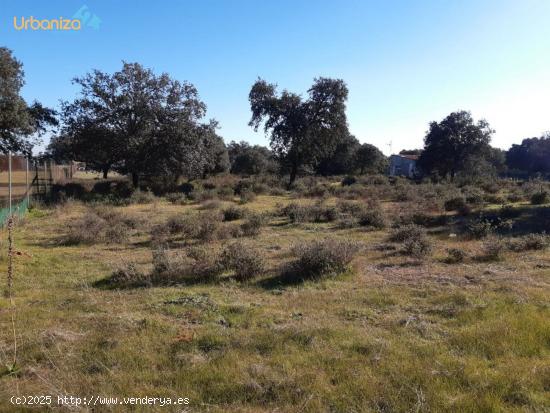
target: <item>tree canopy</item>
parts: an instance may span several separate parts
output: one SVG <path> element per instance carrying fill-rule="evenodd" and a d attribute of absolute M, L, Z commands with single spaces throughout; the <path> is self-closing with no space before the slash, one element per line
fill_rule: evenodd
<path fill-rule="evenodd" d="M 506 163 L 509 168 L 533 174 L 539 173 L 544 174 L 550 174 L 550 133 L 547 133 L 541 137 L 528 138 L 523 140 L 521 144 L 514 144 L 507 153 L 506 158 Z"/>
<path fill-rule="evenodd" d="M 289 185 L 293 183 L 300 169 L 307 166 L 313 167 L 322 159 L 334 153 L 339 143 L 349 135 L 345 111 L 348 92 L 347 85 L 340 79 L 317 78 L 308 92 L 308 98 L 304 100 L 297 94 L 285 90 L 278 95 L 277 86 L 260 79 L 252 86 L 249 97 L 252 115 L 249 125 L 256 130 L 264 123 L 264 131 L 270 135 L 270 146 L 282 164 L 288 168 L 290 178 Z"/>
<path fill-rule="evenodd" d="M 34 145 L 39 142 L 39 137 L 47 131 L 48 127 L 57 125 L 56 114 L 54 110 L 45 107 L 36 101 L 29 106 L 20 95 L 21 89 L 24 84 L 24 74 L 21 63 L 12 55 L 12 51 L 4 47 L 0 47 L 0 152 L 5 153 L 11 151 L 30 155 Z"/>
<path fill-rule="evenodd" d="M 198 177 L 227 167 L 227 157 L 223 141 L 215 134 L 216 122 L 201 123 L 206 111 L 206 106 L 199 98 L 196 88 L 188 82 L 180 82 L 171 78 L 166 74 L 157 75 L 139 64 L 124 62 L 121 71 L 110 74 L 95 70 L 82 77 L 73 79 L 80 88 L 80 98 L 63 104 L 61 133 L 54 139 L 50 148 L 58 158 L 64 151 L 78 160 L 86 161 L 92 168 L 105 172 L 112 168 L 119 172 L 132 175 L 134 186 L 138 185 L 139 175 L 164 175 Z"/>
<path fill-rule="evenodd" d="M 464 170 L 469 159 L 477 156 L 481 156 L 488 151 L 491 137 L 494 132 L 490 127 L 487 121 L 481 120 L 475 123 L 470 113 L 466 111 L 460 111 L 452 113 L 440 122 L 432 122 L 425 138 L 425 146 L 419 158 L 419 165 L 425 172 L 445 177 L 450 176 L 452 180 L 456 174 Z"/>

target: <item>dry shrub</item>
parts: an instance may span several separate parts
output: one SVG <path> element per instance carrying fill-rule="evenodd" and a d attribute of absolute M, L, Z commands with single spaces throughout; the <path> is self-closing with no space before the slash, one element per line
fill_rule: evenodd
<path fill-rule="evenodd" d="M 236 279 L 240 281 L 247 281 L 253 279 L 263 272 L 265 268 L 263 254 L 257 249 L 249 245 L 240 242 L 236 242 L 227 246 L 222 253 L 221 259 L 225 269 L 234 270 Z"/>
<path fill-rule="evenodd" d="M 151 274 L 151 281 L 155 284 L 173 284 L 192 281 L 195 282 L 207 282 L 215 280 L 224 270 L 217 252 L 203 247 L 196 247 L 189 250 L 186 255 L 178 251 L 171 253 L 166 249 L 161 247 L 153 251 L 153 270 Z"/>
<path fill-rule="evenodd" d="M 296 259 L 283 267 L 283 277 L 297 280 L 312 279 L 328 276 L 333 276 L 345 272 L 348 266 L 361 247 L 355 242 L 333 239 L 329 238 L 324 240 L 316 241 L 294 247 L 292 252 Z"/>
<path fill-rule="evenodd" d="M 242 219 L 245 217 L 248 211 L 244 208 L 240 208 L 235 206 L 231 206 L 223 210 L 223 220 L 226 221 L 232 221 Z"/>
<path fill-rule="evenodd" d="M 201 210 L 215 210 L 220 208 L 221 206 L 221 202 L 218 200 L 207 200 L 207 201 L 201 204 L 199 208 Z"/>
<path fill-rule="evenodd" d="M 149 191 L 145 191 L 137 190 L 132 193 L 132 194 L 129 199 L 130 202 L 134 204 L 145 204 L 154 202 L 156 199 L 155 195 L 151 192 Z"/>
<path fill-rule="evenodd" d="M 432 243 L 428 236 L 424 232 L 417 236 L 409 238 L 403 241 L 403 248 L 402 252 L 406 255 L 412 256 L 418 259 L 424 258 L 431 254 L 433 248 Z"/>
<path fill-rule="evenodd" d="M 193 223 L 195 231 L 194 237 L 204 242 L 211 241 L 217 238 L 217 233 L 221 225 L 221 219 L 220 214 L 216 213 L 199 213 L 196 217 Z"/>
<path fill-rule="evenodd" d="M 84 244 L 91 244 L 99 242 L 103 239 L 104 234 L 107 227 L 107 221 L 100 217 L 94 213 L 86 213 L 83 217 L 71 222 L 68 227 L 68 232 L 63 241 L 64 243 L 69 245 Z"/>
<path fill-rule="evenodd" d="M 402 242 L 408 239 L 420 237 L 424 231 L 422 228 L 414 224 L 408 224 L 395 229 L 390 233 L 389 240 L 392 242 Z"/>
<path fill-rule="evenodd" d="M 480 260 L 485 261 L 498 261 L 502 259 L 502 256 L 506 249 L 506 246 L 502 239 L 498 237 L 490 237 L 483 243 L 482 248 L 482 253 L 479 258 Z"/>
<path fill-rule="evenodd" d="M 467 258 L 467 254 L 464 250 L 457 248 L 449 248 L 451 249 L 447 249 L 447 257 L 445 258 L 445 262 L 451 264 L 461 263 Z"/>
<path fill-rule="evenodd" d="M 252 213 L 254 214 L 249 214 L 248 218 L 242 223 L 240 227 L 243 236 L 256 236 L 260 234 L 262 228 L 265 224 L 266 219 L 262 214 Z"/>
<path fill-rule="evenodd" d="M 549 237 L 544 233 L 540 234 L 529 234 L 519 238 L 511 239 L 508 243 L 508 248 L 512 251 L 519 252 L 523 251 L 536 250 L 543 250 L 547 248 L 549 244 Z"/>
<path fill-rule="evenodd" d="M 138 270 L 135 264 L 129 263 L 113 272 L 107 281 L 107 284 L 113 287 L 118 288 L 130 288 L 150 286 L 151 282 L 149 276 Z"/>

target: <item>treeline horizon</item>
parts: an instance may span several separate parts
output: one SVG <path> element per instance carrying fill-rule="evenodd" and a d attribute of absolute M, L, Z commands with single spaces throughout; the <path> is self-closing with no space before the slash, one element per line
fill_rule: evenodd
<path fill-rule="evenodd" d="M 300 175 L 347 175 L 388 172 L 388 158 L 374 145 L 361 142 L 349 132 L 346 111 L 348 89 L 344 80 L 319 77 L 314 80 L 305 97 L 287 90 L 278 91 L 277 85 L 258 78 L 249 91 L 251 117 L 248 125 L 256 131 L 262 128 L 269 141 L 269 147 L 251 144 L 245 141 L 232 141 L 228 144 L 217 134 L 218 122 L 206 117 L 206 107 L 193 84 L 176 80 L 165 73 L 159 75 L 137 63 L 123 62 L 122 69 L 111 74 L 96 69 L 72 81 L 80 90 L 76 100 L 61 102 L 59 111 L 44 107 L 36 101 L 28 105 L 20 94 L 24 81 L 23 66 L 8 48 L 0 47 L 0 151 L 21 153 L 31 157 L 33 148 L 47 131 L 53 134 L 43 156 L 60 162 L 73 161 L 85 162 L 88 168 L 101 172 L 105 178 L 111 170 L 131 177 L 134 187 L 139 187 L 141 178 L 153 179 L 160 178 L 168 183 L 175 183 L 182 179 L 192 180 L 226 172 L 240 175 L 273 174 L 288 177 L 289 188 Z M 494 131 L 485 119 L 475 122 L 470 112 L 462 110 L 451 113 L 441 121 L 432 121 L 424 138 L 424 148 L 405 149 L 400 153 L 419 155 L 418 166 L 422 176 L 435 180 L 506 175 L 525 178 L 550 176 L 550 133 L 524 139 L 506 151 L 490 146 Z"/>

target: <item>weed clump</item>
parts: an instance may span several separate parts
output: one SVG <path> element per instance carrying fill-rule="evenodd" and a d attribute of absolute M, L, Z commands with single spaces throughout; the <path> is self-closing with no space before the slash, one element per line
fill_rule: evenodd
<path fill-rule="evenodd" d="M 224 210 L 223 211 L 223 220 L 226 221 L 231 221 L 238 220 L 244 218 L 247 212 L 248 211 L 244 208 L 240 208 L 235 206 L 231 206 Z"/>
<path fill-rule="evenodd" d="M 253 237 L 259 235 L 263 226 L 265 225 L 265 217 L 261 214 L 254 213 L 256 214 L 250 214 L 246 220 L 242 223 L 240 227 L 243 236 L 249 236 Z"/>
<path fill-rule="evenodd" d="M 224 268 L 230 270 L 234 270 L 235 274 L 235 278 L 239 281 L 247 281 L 253 279 L 264 271 L 265 266 L 263 257 L 259 250 L 240 242 L 235 242 L 224 249 L 221 256 L 221 261 Z"/>
<path fill-rule="evenodd" d="M 361 247 L 355 242 L 332 239 L 320 240 L 294 247 L 293 255 L 297 258 L 288 264 L 283 268 L 283 275 L 296 280 L 315 279 L 327 276 L 334 276 L 346 271 L 350 263 Z"/>
<path fill-rule="evenodd" d="M 447 249 L 447 257 L 445 258 L 445 262 L 449 264 L 456 264 L 464 262 L 467 256 L 466 252 L 464 250 L 457 248 L 449 248 L 451 249 Z"/>
<path fill-rule="evenodd" d="M 151 285 L 151 281 L 148 275 L 138 270 L 134 263 L 129 263 L 114 271 L 111 275 L 106 281 L 107 284 L 115 288 L 129 288 L 146 287 Z"/>

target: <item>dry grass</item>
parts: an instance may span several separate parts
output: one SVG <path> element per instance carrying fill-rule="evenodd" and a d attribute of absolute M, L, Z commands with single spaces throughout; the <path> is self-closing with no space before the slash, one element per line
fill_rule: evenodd
<path fill-rule="evenodd" d="M 428 232 L 434 246 L 431 257 L 419 262 L 381 246 L 387 240 L 390 230 L 340 229 L 336 222 L 290 224 L 287 218 L 272 214 L 251 243 L 263 258 L 262 271 L 247 283 L 236 283 L 232 271 L 221 274 L 214 282 L 159 286 L 137 283 L 136 288 L 106 289 L 95 285 L 117 269 L 126 269 L 117 276 L 141 279 L 153 271 L 150 228 L 176 215 L 206 216 L 198 204 L 180 205 L 160 201 L 114 208 L 123 216 L 134 216 L 139 222 L 123 244 L 59 245 L 59 228 L 86 213 L 88 207 L 75 203 L 51 210 L 34 210 L 16 233 L 15 240 L 30 255 L 17 258 L 18 276 L 14 291 L 18 308 L 19 374 L 0 376 L 0 411 L 13 411 L 8 397 L 15 394 L 50 394 L 189 397 L 191 411 L 226 412 L 418 412 L 547 411 L 550 385 L 550 258 L 545 250 L 505 251 L 499 261 L 488 262 L 472 259 L 482 252 L 483 240 L 448 237 L 449 229 Z M 292 259 L 292 246 L 328 237 L 356 241 L 366 246 L 351 263 L 353 270 L 343 275 L 290 285 L 278 276 L 280 265 Z M 259 195 L 245 206 L 252 213 L 275 212 L 277 203 L 308 202 L 298 197 Z M 173 248 L 183 253 L 198 246 L 218 251 L 235 241 L 213 238 L 205 244 L 191 240 L 189 245 L 182 244 L 178 234 L 168 234 Z M 7 302 L 0 301 L 0 355 L 2 364 L 10 358 Z M 446 264 L 447 249 L 460 248 L 467 255 L 463 262 Z M 391 215 L 397 204 L 383 201 L 382 208 Z M 334 205 L 337 198 L 327 198 L 326 205 Z M 163 411 L 182 411 L 168 406 Z"/>

